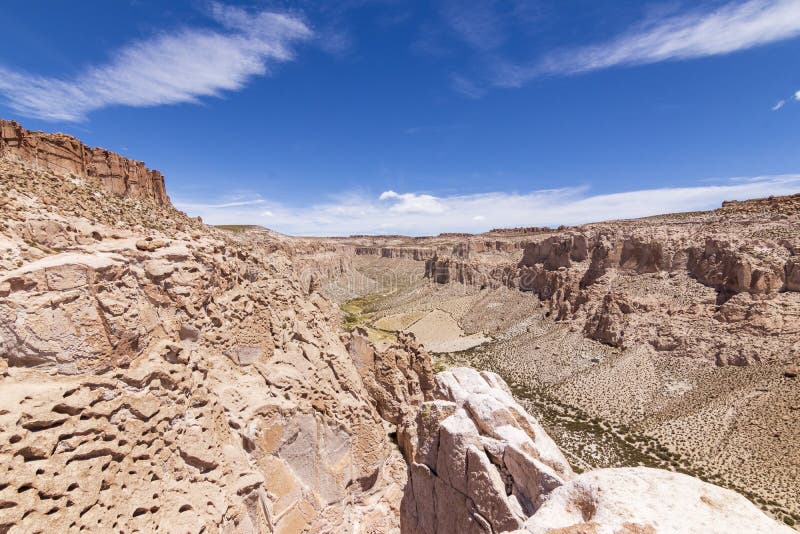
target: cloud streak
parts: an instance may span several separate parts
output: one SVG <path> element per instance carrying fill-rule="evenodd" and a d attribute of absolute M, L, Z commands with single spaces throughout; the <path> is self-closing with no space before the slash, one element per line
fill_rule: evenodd
<path fill-rule="evenodd" d="M 294 57 L 292 46 L 311 37 L 313 32 L 300 19 L 286 14 L 264 11 L 255 13 L 215 3 L 210 13 L 220 29 L 188 28 L 133 43 L 115 52 L 108 63 L 88 67 L 68 78 L 45 77 L 14 70 L 0 65 L 0 94 L 7 105 L 22 115 L 48 120 L 81 121 L 92 111 L 111 106 L 149 107 L 168 104 L 197 103 L 204 97 L 219 97 L 226 91 L 241 90 L 252 77 L 267 74 L 270 64 L 288 61 Z"/>
<path fill-rule="evenodd" d="M 486 93 L 486 89 L 482 87 L 473 81 L 461 75 L 453 74 L 451 77 L 451 86 L 454 91 L 466 97 L 473 99 L 477 99 L 482 97 Z"/>
<path fill-rule="evenodd" d="M 495 227 L 554 226 L 715 208 L 724 200 L 743 199 L 795 193 L 800 190 L 800 174 L 726 179 L 713 185 L 633 191 L 591 195 L 587 187 L 577 187 L 519 193 L 496 192 L 468 195 L 438 196 L 428 194 L 387 191 L 376 197 L 355 194 L 341 195 L 329 201 L 302 206 L 288 206 L 266 200 L 257 206 L 222 206 L 229 203 L 195 203 L 175 198 L 175 205 L 193 215 L 201 215 L 206 222 L 213 224 L 260 224 L 292 235 L 343 235 L 369 233 L 423 235 L 449 231 L 462 232 L 482 232 Z"/>
<path fill-rule="evenodd" d="M 448 0 L 442 5 L 442 13 L 445 23 L 468 45 L 479 50 L 489 50 L 494 49 L 502 45 L 506 38 L 505 34 L 504 21 L 495 9 L 495 1 L 483 2 Z"/>
<path fill-rule="evenodd" d="M 800 36 L 800 0 L 749 0 L 732 2 L 712 11 L 695 10 L 689 13 L 645 22 L 611 40 L 590 46 L 574 47 L 554 51 L 535 63 L 526 65 L 502 62 L 496 66 L 495 85 L 515 88 L 534 78 L 550 75 L 570 75 L 614 67 L 641 65 L 674 60 L 683 60 L 727 54 Z"/>

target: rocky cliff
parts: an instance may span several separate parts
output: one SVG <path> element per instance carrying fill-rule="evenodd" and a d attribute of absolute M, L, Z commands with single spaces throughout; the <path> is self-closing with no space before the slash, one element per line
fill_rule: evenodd
<path fill-rule="evenodd" d="M 800 221 L 798 195 L 750 202 L 730 203 L 714 212 L 590 225 L 535 237 L 530 235 L 522 245 L 521 254 L 492 254 L 478 248 L 455 244 L 451 253 L 439 253 L 425 262 L 426 277 L 439 284 L 454 282 L 492 288 L 504 286 L 534 293 L 547 304 L 556 320 L 568 321 L 582 329 L 587 336 L 616 347 L 643 345 L 678 355 L 712 359 L 719 365 L 743 365 L 759 362 L 792 361 L 800 358 L 800 348 L 796 341 L 800 335 L 800 258 L 796 232 L 792 230 Z"/>
<path fill-rule="evenodd" d="M 50 171 L 58 175 L 84 177 L 96 181 L 107 191 L 123 196 L 139 199 L 148 199 L 162 205 L 169 203 L 162 174 L 158 171 L 147 169 L 142 162 L 132 160 L 98 147 L 88 147 L 77 139 L 71 136 L 59 133 L 53 134 L 26 130 L 15 121 L 0 120 L 0 157 L 17 159 L 37 168 Z"/>
<path fill-rule="evenodd" d="M 340 531 L 389 532 L 399 527 L 399 505 L 406 479 L 405 464 L 392 439 L 397 413 L 425 400 L 424 388 L 411 397 L 405 380 L 428 385 L 432 380 L 417 363 L 399 374 L 391 372 L 408 350 L 404 344 L 357 366 L 348 349 L 349 337 L 339 333 L 337 308 L 297 278 L 291 259 L 295 247 L 284 249 L 279 240 L 264 249 L 203 225 L 167 206 L 133 206 L 125 199 L 78 181 L 65 192 L 61 176 L 14 161 L 0 161 L 1 262 L 0 267 L 0 474 L 0 532 L 47 530 L 301 532 Z"/>
<path fill-rule="evenodd" d="M 400 258 L 411 259 L 419 261 L 423 261 L 431 258 L 436 255 L 436 250 L 429 248 L 413 248 L 391 247 L 354 247 L 354 254 L 359 255 L 368 255 L 377 256 L 385 258 Z"/>

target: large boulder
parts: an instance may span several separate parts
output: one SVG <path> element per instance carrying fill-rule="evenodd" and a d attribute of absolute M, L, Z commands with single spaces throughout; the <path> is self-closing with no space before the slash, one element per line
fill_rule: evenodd
<path fill-rule="evenodd" d="M 407 486 L 401 510 L 401 524 L 404 532 L 500 532 L 518 528 L 527 517 L 536 510 L 548 493 L 574 476 L 566 459 L 541 426 L 516 402 L 507 386 L 498 375 L 465 368 L 455 368 L 436 375 L 435 400 L 421 405 L 416 418 L 416 446 L 410 447 L 410 482 Z"/>
<path fill-rule="evenodd" d="M 506 384 L 498 375 L 465 368 L 455 368 L 435 375 L 437 401 L 422 403 L 417 416 L 417 443 L 401 508 L 401 528 L 406 533 L 491 533 L 513 531 L 518 533 L 553 534 L 681 533 L 686 532 L 721 533 L 737 532 L 760 533 L 789 533 L 794 531 L 772 520 L 741 495 L 683 474 L 644 467 L 600 469 L 578 475 L 574 474 L 562 453 L 537 422 L 514 399 Z"/>
<path fill-rule="evenodd" d="M 683 474 L 653 468 L 624 468 L 600 469 L 579 475 L 569 482 L 551 492 L 546 502 L 524 525 L 518 533 L 588 532 L 600 534 L 625 532 L 638 533 L 681 533 L 694 532 L 727 534 L 732 532 L 763 533 L 791 533 L 795 531 L 772 520 L 746 499 L 737 493 Z"/>

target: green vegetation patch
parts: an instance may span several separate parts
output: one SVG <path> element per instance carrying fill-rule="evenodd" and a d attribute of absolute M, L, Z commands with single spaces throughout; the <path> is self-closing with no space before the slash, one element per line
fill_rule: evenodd
<path fill-rule="evenodd" d="M 261 228 L 256 225 L 216 225 L 213 227 L 223 230 L 228 231 L 234 233 L 242 233 L 247 230 Z"/>
<path fill-rule="evenodd" d="M 348 301 L 341 305 L 340 309 L 344 312 L 343 325 L 346 330 L 351 331 L 357 327 L 363 328 L 367 333 L 370 340 L 374 343 L 385 340 L 396 341 L 396 335 L 392 332 L 375 327 L 372 323 L 371 319 L 375 310 L 375 306 L 383 296 L 379 294 L 374 294 Z"/>

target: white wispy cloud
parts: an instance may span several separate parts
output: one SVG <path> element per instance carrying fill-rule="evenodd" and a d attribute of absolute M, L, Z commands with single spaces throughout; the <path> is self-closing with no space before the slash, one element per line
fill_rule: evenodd
<path fill-rule="evenodd" d="M 94 110 L 117 105 L 143 107 L 182 103 L 195 103 L 204 97 L 220 96 L 223 92 L 240 90 L 252 77 L 266 74 L 270 64 L 287 61 L 293 58 L 293 44 L 311 37 L 312 31 L 301 19 L 287 14 L 265 11 L 253 13 L 240 8 L 213 3 L 211 13 L 219 28 L 186 28 L 132 43 L 113 53 L 108 63 L 86 67 L 72 76 L 64 78 L 42 76 L 16 70 L 0 65 L 0 94 L 8 106 L 23 115 L 49 120 L 80 121 Z"/>
<path fill-rule="evenodd" d="M 672 60 L 681 60 L 727 54 L 800 36 L 800 0 L 748 0 L 734 1 L 712 10 L 696 10 L 682 14 L 645 22 L 611 40 L 593 45 L 558 50 L 531 64 L 498 62 L 494 80 L 497 86 L 517 87 L 531 79 L 547 75 L 569 75 L 618 66 L 640 65 Z"/>
<path fill-rule="evenodd" d="M 796 100 L 800 101 L 800 90 L 798 90 L 794 95 L 795 100 Z"/>
<path fill-rule="evenodd" d="M 257 206 L 241 206 L 219 207 L 227 203 L 194 203 L 175 198 L 175 205 L 193 215 L 201 215 L 205 221 L 214 224 L 260 224 L 279 231 L 296 235 L 344 235 L 366 233 L 399 233 L 413 235 L 434 234 L 447 231 L 480 232 L 496 227 L 549 226 L 576 224 L 613 219 L 639 217 L 665 213 L 711 209 L 719 206 L 723 200 L 744 199 L 800 192 L 800 174 L 790 174 L 728 179 L 691 187 L 667 188 L 592 195 L 586 186 L 519 193 L 496 192 L 468 195 L 437 196 L 426 194 L 387 191 L 376 197 L 354 194 L 339 195 L 329 201 L 299 206 L 289 206 L 267 200 Z"/>
<path fill-rule="evenodd" d="M 389 210 L 396 213 L 414 213 L 435 214 L 440 213 L 446 209 L 438 198 L 428 194 L 421 194 L 409 193 L 399 194 L 391 190 L 382 193 L 379 197 L 380 201 L 392 200 L 393 202 Z"/>
<path fill-rule="evenodd" d="M 785 100 L 781 99 L 783 100 L 779 100 L 772 108 L 773 111 L 777 111 L 784 107 L 785 103 L 786 103 Z"/>
<path fill-rule="evenodd" d="M 460 75 L 455 74 L 451 76 L 451 86 L 453 90 L 469 98 L 476 99 L 480 98 L 486 93 L 486 89 L 469 79 Z"/>
<path fill-rule="evenodd" d="M 265 199 L 253 199 L 255 200 L 239 201 L 232 201 L 208 204 L 200 203 L 192 204 L 194 203 L 187 203 L 183 205 L 185 209 L 199 210 L 202 209 L 217 209 L 238 207 L 260 205 L 265 203 Z"/>
<path fill-rule="evenodd" d="M 443 18 L 446 23 L 462 40 L 472 47 L 481 50 L 490 50 L 502 45 L 506 38 L 503 21 L 495 9 L 494 2 L 480 2 L 457 0 L 447 0 L 442 7 Z"/>

